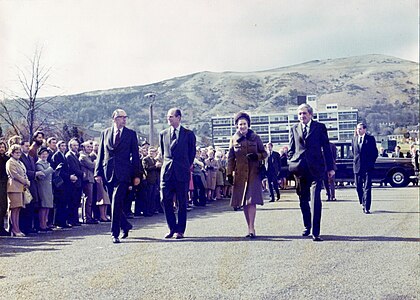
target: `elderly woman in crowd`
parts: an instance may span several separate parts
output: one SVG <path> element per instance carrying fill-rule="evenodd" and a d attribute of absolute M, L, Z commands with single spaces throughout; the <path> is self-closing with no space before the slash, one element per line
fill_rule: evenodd
<path fill-rule="evenodd" d="M 10 158 L 6 163 L 6 172 L 8 176 L 7 190 L 7 194 L 9 215 L 9 219 L 11 224 L 11 228 L 9 228 L 10 235 L 20 237 L 26 236 L 21 232 L 19 225 L 19 217 L 21 208 L 24 206 L 23 197 L 24 192 L 26 188 L 29 188 L 30 182 L 26 174 L 26 168 L 20 160 L 21 152 L 21 146 L 17 144 L 12 144 L 8 151 Z"/>
<path fill-rule="evenodd" d="M 213 201 L 215 197 L 214 193 L 216 188 L 217 173 L 218 171 L 219 165 L 215 158 L 215 152 L 212 148 L 208 153 L 208 157 L 205 161 L 205 168 L 207 171 L 207 176 L 206 178 L 207 182 L 206 187 L 207 185 L 207 200 L 209 201 Z"/>
<path fill-rule="evenodd" d="M 47 225 L 49 211 L 53 208 L 53 199 L 52 176 L 54 169 L 50 165 L 48 161 L 49 151 L 46 147 L 42 147 L 38 149 L 38 160 L 36 163 L 36 171 L 40 171 L 45 175 L 37 176 L 37 184 L 39 204 L 39 231 L 42 232 L 52 231 L 53 230 L 49 227 Z"/>
<path fill-rule="evenodd" d="M 228 156 L 227 175 L 229 181 L 233 186 L 231 201 L 231 207 L 236 207 L 243 206 L 244 212 L 248 227 L 248 235 L 245 237 L 255 238 L 255 229 L 254 225 L 256 214 L 256 204 L 263 205 L 263 198 L 259 168 L 260 163 L 268 156 L 260 137 L 250 129 L 250 117 L 247 113 L 239 112 L 234 119 L 237 131 L 231 139 L 230 143 Z"/>

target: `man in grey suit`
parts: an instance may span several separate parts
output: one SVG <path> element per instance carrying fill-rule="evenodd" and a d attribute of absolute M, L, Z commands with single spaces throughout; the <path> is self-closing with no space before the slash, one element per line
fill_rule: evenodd
<path fill-rule="evenodd" d="M 122 238 L 128 237 L 128 233 L 132 226 L 128 221 L 123 211 L 124 202 L 127 195 L 129 186 L 133 184 L 138 186 L 141 177 L 137 135 L 135 131 L 125 127 L 126 123 L 127 115 L 125 111 L 121 109 L 117 109 L 112 113 L 113 126 L 104 130 L 101 135 L 94 175 L 96 182 L 101 183 L 104 178 L 107 181 L 108 187 L 112 189 L 112 216 L 111 225 L 112 239 L 113 243 L 120 243 L 119 236 L 121 228 L 123 232 Z"/>
<path fill-rule="evenodd" d="M 353 162 L 353 169 L 355 176 L 355 183 L 360 205 L 362 205 L 364 214 L 370 214 L 371 200 L 372 172 L 374 168 L 375 162 L 378 156 L 378 151 L 375 138 L 367 133 L 367 126 L 363 123 L 359 123 L 356 128 L 356 134 L 352 140 Z"/>
<path fill-rule="evenodd" d="M 312 230 L 313 241 L 323 241 L 320 237 L 320 229 L 322 205 L 321 198 L 322 181 L 326 171 L 331 178 L 335 174 L 330 146 L 327 131 L 325 125 L 313 120 L 313 110 L 311 106 L 307 104 L 302 104 L 298 108 L 299 123 L 294 125 L 290 130 L 290 144 L 288 153 L 289 165 L 289 171 L 294 174 L 296 181 L 296 191 L 299 197 L 301 211 L 303 217 L 304 229 L 302 233 L 303 236 L 308 236 Z"/>
<path fill-rule="evenodd" d="M 193 163 L 196 152 L 196 138 L 193 132 L 180 125 L 181 119 L 181 111 L 177 108 L 171 108 L 167 114 L 167 120 L 170 127 L 164 130 L 160 134 L 160 147 L 163 159 L 163 164 L 161 168 L 161 189 L 162 201 L 165 212 L 167 223 L 170 231 L 164 238 L 171 238 L 176 234 L 176 239 L 183 239 L 186 226 L 188 191 L 189 187 L 190 173 L 190 169 Z M 178 203 L 178 223 L 174 211 L 174 198 Z"/>

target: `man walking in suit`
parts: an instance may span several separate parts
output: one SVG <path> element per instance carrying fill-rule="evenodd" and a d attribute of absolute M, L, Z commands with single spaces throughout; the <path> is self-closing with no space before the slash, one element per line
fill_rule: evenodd
<path fill-rule="evenodd" d="M 128 193 L 129 186 L 133 184 L 137 186 L 140 182 L 140 162 L 138 148 L 138 141 L 136 132 L 126 127 L 127 113 L 121 109 L 117 109 L 112 113 L 113 126 L 104 130 L 101 135 L 94 175 L 96 182 L 101 183 L 104 178 L 107 182 L 109 188 L 112 189 L 112 216 L 111 225 L 112 239 L 113 243 L 120 243 L 119 236 L 121 228 L 123 232 L 123 239 L 127 237 L 130 229 L 132 229 L 132 225 L 128 222 L 123 210 L 123 206 Z"/>
<path fill-rule="evenodd" d="M 288 152 L 289 166 L 289 170 L 294 174 L 296 181 L 296 191 L 299 197 L 301 211 L 303 217 L 304 229 L 302 233 L 303 236 L 308 236 L 312 229 L 312 235 L 313 241 L 323 241 L 320 237 L 321 211 L 322 211 L 321 192 L 323 178 L 327 170 L 329 178 L 334 176 L 335 172 L 333 166 L 333 161 L 327 131 L 325 125 L 313 120 L 313 110 L 311 106 L 307 104 L 303 104 L 298 107 L 298 113 L 299 123 L 294 125 L 290 130 L 290 144 Z"/>
<path fill-rule="evenodd" d="M 376 145 L 376 141 L 374 137 L 366 133 L 368 127 L 363 123 L 359 123 L 356 128 L 356 134 L 352 140 L 353 162 L 353 168 L 355 176 L 355 182 L 360 205 L 362 205 L 364 214 L 370 214 L 371 202 L 371 193 L 372 179 L 371 177 L 375 162 L 378 156 L 378 151 Z"/>
<path fill-rule="evenodd" d="M 273 145 L 271 142 L 267 143 L 267 148 L 268 156 L 266 160 L 267 162 L 266 166 L 267 170 L 267 179 L 271 198 L 270 202 L 274 202 L 275 201 L 274 196 L 274 189 L 275 191 L 277 196 L 276 201 L 280 201 L 280 194 L 278 181 L 280 177 L 281 165 L 281 158 L 279 153 L 275 151 L 273 151 Z"/>
<path fill-rule="evenodd" d="M 177 108 L 171 108 L 167 114 L 167 120 L 170 127 L 164 130 L 160 134 L 160 147 L 163 159 L 163 164 L 161 170 L 161 188 L 162 202 L 165 212 L 167 223 L 170 231 L 164 238 L 171 238 L 176 234 L 176 239 L 182 239 L 186 228 L 188 195 L 190 175 L 190 169 L 193 163 L 196 152 L 196 138 L 193 132 L 180 125 L 181 119 L 181 111 Z M 178 220 L 177 222 L 174 210 L 174 198 L 178 203 Z"/>

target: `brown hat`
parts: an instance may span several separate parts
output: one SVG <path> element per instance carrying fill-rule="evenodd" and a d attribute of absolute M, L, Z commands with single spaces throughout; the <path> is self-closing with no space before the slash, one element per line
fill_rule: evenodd
<path fill-rule="evenodd" d="M 240 119 L 245 119 L 247 122 L 249 127 L 251 124 L 250 116 L 246 113 L 244 112 L 240 112 L 235 115 L 234 120 L 235 125 L 237 125 Z"/>

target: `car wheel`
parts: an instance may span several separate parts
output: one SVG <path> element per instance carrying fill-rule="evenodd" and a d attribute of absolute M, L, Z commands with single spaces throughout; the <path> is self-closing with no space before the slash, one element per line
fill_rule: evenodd
<path fill-rule="evenodd" d="M 405 171 L 401 170 L 396 170 L 392 171 L 388 178 L 388 181 L 392 187 L 404 187 L 408 185 L 408 177 Z"/>

